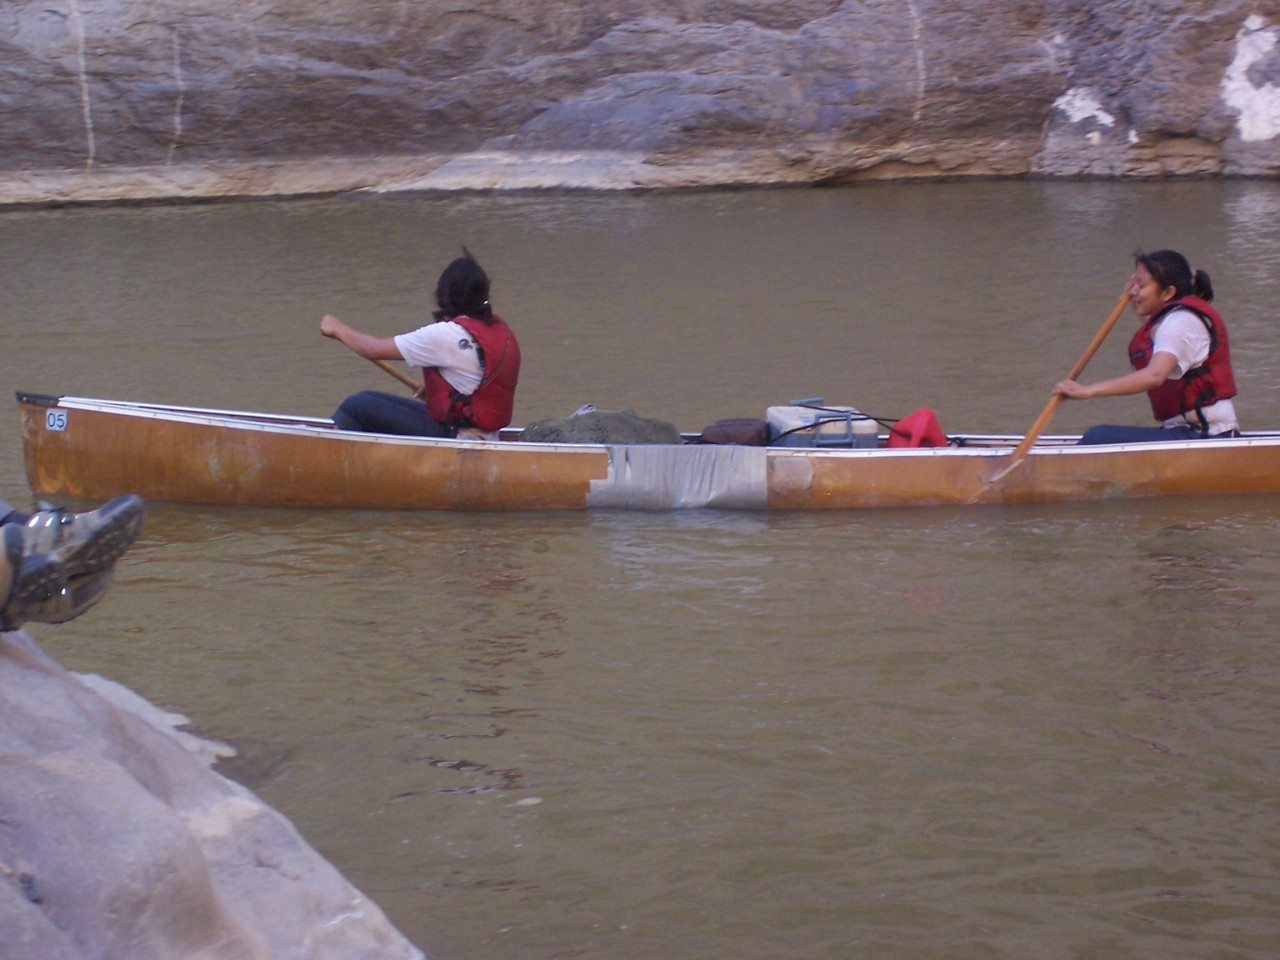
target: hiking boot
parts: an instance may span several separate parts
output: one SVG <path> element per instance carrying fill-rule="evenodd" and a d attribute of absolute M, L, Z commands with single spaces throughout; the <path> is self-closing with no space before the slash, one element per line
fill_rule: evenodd
<path fill-rule="evenodd" d="M 0 614 L 0 630 L 8 631 L 17 629 L 27 622 L 62 623 L 78 617 L 99 601 L 105 594 L 114 576 L 113 570 L 71 577 L 63 583 L 56 565 L 50 562 L 48 555 L 41 555 L 32 562 L 23 563 L 15 576 L 8 600 Z"/>
<path fill-rule="evenodd" d="M 78 513 L 52 508 L 41 509 L 24 523 L 0 524 L 0 546 L 3 550 L 3 564 L 0 569 L 0 629 L 11 631 L 27 621 L 61 623 L 77 617 L 102 598 L 112 579 L 114 564 L 131 546 L 140 532 L 145 508 L 142 500 L 133 494 L 115 498 L 94 511 Z"/>
<path fill-rule="evenodd" d="M 65 567 L 64 581 L 79 576 L 108 570 L 132 546 L 141 529 L 145 508 L 142 498 L 129 494 L 114 498 L 95 510 L 77 514 L 61 508 L 44 508 L 33 515 L 19 528 L 22 533 L 22 557 L 32 557 L 42 554 L 51 554 L 56 562 Z"/>
<path fill-rule="evenodd" d="M 0 610 L 0 630 L 15 630 L 27 621 L 61 623 L 80 615 L 103 596 L 113 576 L 112 569 L 68 578 L 65 565 L 51 553 L 24 555 L 24 532 L 20 525 L 10 524 L 0 527 L 0 543 L 3 547 L 3 559 L 0 563 L 0 592 L 5 598 Z"/>

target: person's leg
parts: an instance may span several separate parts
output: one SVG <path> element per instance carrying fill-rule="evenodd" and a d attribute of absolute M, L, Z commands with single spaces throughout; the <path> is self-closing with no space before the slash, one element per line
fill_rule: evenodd
<path fill-rule="evenodd" d="M 1203 436 L 1200 431 L 1190 427 L 1144 427 L 1103 424 L 1089 428 L 1077 443 L 1082 445 L 1110 444 L 1198 439 Z"/>
<path fill-rule="evenodd" d="M 14 539 L 15 548 L 11 546 L 10 533 L 0 527 L 0 615 L 7 606 L 18 564 L 21 559 L 21 552 L 20 539 Z"/>
<path fill-rule="evenodd" d="M 400 435 L 438 437 L 452 437 L 455 431 L 427 417 L 422 401 L 408 397 L 376 391 L 361 391 L 346 398 L 332 416 L 338 429 Z"/>

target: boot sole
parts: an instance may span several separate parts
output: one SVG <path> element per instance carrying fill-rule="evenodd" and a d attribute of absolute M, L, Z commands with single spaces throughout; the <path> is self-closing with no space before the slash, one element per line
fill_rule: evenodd
<path fill-rule="evenodd" d="M 57 565 L 42 561 L 23 573 L 23 578 L 16 582 L 4 615 L 0 620 L 0 627 L 6 631 L 16 629 L 26 622 L 63 623 L 78 617 L 101 599 L 113 579 L 111 570 L 64 579 Z M 65 595 L 64 604 L 52 605 L 54 598 Z"/>
<path fill-rule="evenodd" d="M 109 501 L 97 510 L 103 519 L 102 524 L 89 535 L 74 539 L 49 551 L 47 556 L 64 568 L 64 575 L 66 579 L 103 571 L 114 565 L 134 543 L 141 530 L 145 513 L 145 503 L 136 495 L 124 495 Z"/>

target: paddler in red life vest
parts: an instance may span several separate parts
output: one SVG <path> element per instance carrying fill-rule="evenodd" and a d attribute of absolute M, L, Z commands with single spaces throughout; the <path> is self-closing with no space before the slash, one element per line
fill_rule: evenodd
<path fill-rule="evenodd" d="M 1147 393 L 1159 428 L 1103 424 L 1088 429 L 1079 442 L 1086 445 L 1171 440 L 1227 438 L 1240 435 L 1233 399 L 1237 392 L 1231 364 L 1227 329 L 1219 313 L 1210 304 L 1214 292 L 1207 272 L 1192 270 L 1186 258 L 1173 250 L 1135 254 L 1136 269 L 1129 286 L 1130 302 L 1143 322 L 1128 346 L 1132 373 L 1087 385 L 1068 379 L 1057 383 L 1054 390 L 1064 398 L 1079 399 Z"/>
<path fill-rule="evenodd" d="M 491 310 L 488 276 L 464 246 L 463 256 L 449 263 L 437 283 L 434 321 L 413 331 L 385 339 L 362 333 L 327 313 L 320 323 L 321 334 L 338 340 L 360 356 L 373 360 L 402 360 L 423 370 L 423 381 L 412 398 L 369 389 L 346 397 L 332 417 L 338 429 L 401 435 L 497 439 L 499 430 L 511 423 L 520 365 L 520 349 L 509 326 Z"/>

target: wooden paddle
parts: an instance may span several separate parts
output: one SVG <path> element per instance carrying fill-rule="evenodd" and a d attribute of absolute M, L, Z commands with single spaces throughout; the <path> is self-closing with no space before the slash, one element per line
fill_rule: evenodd
<path fill-rule="evenodd" d="M 386 361 L 379 359 L 370 358 L 372 362 L 415 392 L 419 389 L 420 384 L 398 369 Z"/>
<path fill-rule="evenodd" d="M 982 498 L 992 486 L 1001 480 L 1021 464 L 1041 434 L 1046 429 L 1051 418 L 1062 399 L 1061 395 L 1055 392 L 1028 431 L 1012 453 L 1008 462 L 971 498 L 971 502 Z M 1129 283 L 1126 287 L 1112 312 L 1068 374 L 1067 379 L 1077 380 L 1130 302 Z"/>

